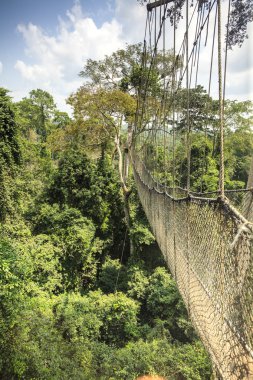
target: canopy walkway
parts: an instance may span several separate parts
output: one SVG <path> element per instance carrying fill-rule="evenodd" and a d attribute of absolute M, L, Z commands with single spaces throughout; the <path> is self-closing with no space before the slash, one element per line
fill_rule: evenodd
<path fill-rule="evenodd" d="M 193 324 L 206 348 L 209 353 L 218 377 L 225 380 L 246 379 L 253 379 L 253 191 L 253 165 L 250 172 L 247 189 L 225 190 L 224 183 L 223 119 L 227 49 L 223 66 L 221 59 L 221 12 L 219 0 L 210 2 L 196 1 L 197 5 L 190 14 L 188 0 L 183 8 L 185 28 L 182 44 L 177 46 L 175 33 L 180 33 L 179 19 L 176 6 L 169 1 L 163 0 L 148 4 L 142 67 L 143 75 L 140 87 L 135 127 L 132 140 L 131 155 L 135 179 L 140 199 L 156 239 L 182 296 Z M 205 32 L 205 37 L 202 42 L 207 48 L 211 69 L 208 73 L 208 80 L 201 78 L 210 96 L 214 63 L 217 67 L 219 103 L 219 129 L 220 169 L 218 191 L 203 191 L 195 192 L 191 190 L 191 144 L 193 133 L 205 141 L 211 134 L 211 120 L 205 121 L 202 129 L 195 125 L 196 109 L 191 116 L 191 89 L 198 87 L 202 52 L 201 38 Z M 177 96 L 182 88 L 187 90 L 180 95 L 186 94 L 185 106 L 177 107 Z M 160 90 L 155 89 L 152 80 L 154 72 L 159 74 Z M 195 21 L 195 30 L 190 41 L 189 33 Z M 182 149 L 181 160 L 176 157 L 178 150 Z M 166 62 L 166 53 L 170 47 L 170 57 Z M 179 126 L 183 123 L 185 130 L 179 132 Z M 208 98 L 205 103 L 206 111 L 210 105 Z M 218 39 L 216 49 L 214 40 L 216 33 Z M 199 175 L 204 177 L 205 166 Z M 183 165 L 184 174 L 179 172 Z M 167 42 L 167 34 L 172 44 Z M 208 49 L 208 40 L 212 41 Z M 215 48 L 218 53 L 215 60 Z M 203 162 L 206 157 L 203 150 Z M 191 85 L 192 77 L 195 83 Z M 200 181 L 201 188 L 204 181 Z"/>

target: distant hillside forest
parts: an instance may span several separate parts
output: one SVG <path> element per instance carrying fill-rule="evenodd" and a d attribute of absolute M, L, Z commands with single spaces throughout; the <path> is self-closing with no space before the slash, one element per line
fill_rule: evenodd
<path fill-rule="evenodd" d="M 135 380 L 140 374 L 159 374 L 167 379 L 209 380 L 212 375 L 211 362 L 189 319 L 185 307 L 153 236 L 139 201 L 130 166 L 128 171 L 128 147 L 129 129 L 133 126 L 140 71 L 138 63 L 141 52 L 141 45 L 131 45 L 100 61 L 88 60 L 81 74 L 85 84 L 67 99 L 73 110 L 72 116 L 58 110 L 51 94 L 40 89 L 35 89 L 19 102 L 14 102 L 8 89 L 0 88 L 0 379 L 51 380 Z M 225 143 L 226 186 L 231 189 L 245 187 L 253 148 L 252 116 L 252 102 L 227 101 L 225 105 Z M 215 124 L 206 141 L 206 166 L 205 189 L 216 189 L 219 166 L 217 130 Z M 199 173 L 202 168 L 203 135 L 197 124 L 192 147 L 193 163 L 191 175 L 193 187 L 199 191 Z M 210 117 L 205 108 L 207 94 L 203 88 L 197 87 L 191 98 L 202 119 Z M 178 126 L 178 133 L 184 135 L 184 126 Z M 215 106 L 209 111 L 214 115 L 216 110 Z M 183 113 L 184 106 L 182 102 L 179 106 Z"/>

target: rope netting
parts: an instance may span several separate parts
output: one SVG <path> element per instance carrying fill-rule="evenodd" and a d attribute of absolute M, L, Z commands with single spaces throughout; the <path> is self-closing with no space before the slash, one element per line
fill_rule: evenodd
<path fill-rule="evenodd" d="M 241 379 L 253 379 L 253 223 L 253 166 L 246 189 L 224 189 L 225 176 L 223 138 L 225 85 L 222 84 L 221 37 L 221 12 L 219 0 L 209 1 L 196 1 L 196 6 L 190 7 L 187 0 L 174 2 L 163 0 L 157 2 L 158 7 L 149 4 L 148 9 L 143 53 L 142 72 L 131 152 L 134 175 L 140 199 L 154 234 L 170 270 L 177 284 L 195 328 L 208 351 L 219 378 L 226 380 Z M 215 144 L 219 163 L 219 172 L 207 170 L 213 158 L 208 152 Z M 211 78 L 215 75 L 214 68 L 215 64 L 217 68 L 218 88 L 212 92 Z M 206 82 L 201 59 L 209 68 Z M 176 35 L 183 36 L 183 43 L 178 45 Z M 203 53 L 203 48 L 207 48 L 209 61 Z M 202 86 L 209 89 L 205 92 L 199 87 L 201 80 Z M 216 95 L 220 98 L 216 102 L 210 98 Z M 171 45 L 166 39 L 166 33 L 170 35 Z M 179 22 L 186 23 L 184 32 Z M 215 34 L 220 40 L 215 44 Z M 225 68 L 227 64 L 227 48 L 226 50 Z M 180 17 L 185 12 L 186 17 Z"/>
<path fill-rule="evenodd" d="M 253 229 L 251 224 L 226 201 L 219 199 L 197 197 L 193 196 L 175 199 L 172 195 L 173 190 L 166 189 L 154 180 L 143 164 L 132 150 L 132 159 L 136 184 L 143 207 L 158 243 L 186 305 L 193 324 L 198 332 L 222 378 L 227 380 L 238 379 L 253 379 L 253 262 L 252 247 Z M 177 195 L 183 196 L 180 189 Z"/>

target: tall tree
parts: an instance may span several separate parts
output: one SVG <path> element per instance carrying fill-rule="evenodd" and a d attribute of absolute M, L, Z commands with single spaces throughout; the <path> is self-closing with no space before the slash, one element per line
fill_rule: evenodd
<path fill-rule="evenodd" d="M 8 96 L 8 90 L 0 87 L 0 220 L 5 218 L 7 213 L 11 210 L 11 193 L 13 189 L 12 179 L 14 178 L 17 167 L 21 162 L 21 154 L 18 136 L 18 130 L 13 109 L 13 107 L 10 96 Z"/>
<path fill-rule="evenodd" d="M 53 128 L 55 124 L 63 124 L 63 117 L 68 124 L 65 114 L 60 114 L 56 109 L 53 97 L 47 92 L 38 88 L 37 90 L 32 90 L 29 94 L 29 98 L 23 98 L 20 102 L 16 103 L 16 106 L 18 119 L 25 137 L 28 137 L 32 140 L 39 141 L 37 142 L 45 143 L 48 135 Z"/>
<path fill-rule="evenodd" d="M 136 104 L 135 99 L 128 94 L 118 89 L 109 90 L 103 89 L 92 90 L 90 86 L 82 86 L 77 92 L 70 97 L 69 102 L 73 107 L 75 119 L 79 127 L 83 129 L 88 144 L 101 146 L 103 150 L 106 143 L 114 143 L 115 149 L 118 159 L 118 172 L 123 194 L 126 223 L 130 231 L 131 225 L 129 207 L 128 203 L 129 191 L 126 180 L 126 174 L 123 157 L 124 141 L 125 137 L 124 128 L 127 128 L 127 124 L 132 125 Z"/>
<path fill-rule="evenodd" d="M 52 117 L 56 107 L 55 106 L 53 98 L 49 93 L 40 89 L 30 91 L 30 99 L 35 111 L 33 115 L 34 120 L 34 124 L 37 133 L 40 137 L 42 142 L 46 142 L 48 131 L 49 126 L 49 122 Z"/>

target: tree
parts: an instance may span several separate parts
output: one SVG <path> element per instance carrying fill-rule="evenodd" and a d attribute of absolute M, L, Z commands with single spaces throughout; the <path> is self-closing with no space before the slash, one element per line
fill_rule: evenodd
<path fill-rule="evenodd" d="M 213 113 L 213 107 L 212 100 L 206 92 L 202 86 L 198 85 L 197 87 L 189 90 L 189 95 L 187 89 L 180 89 L 176 95 L 175 103 L 176 111 L 181 116 L 177 125 L 177 129 L 182 132 L 186 133 L 188 128 L 187 121 L 187 117 L 189 117 L 189 127 L 192 132 L 204 131 L 205 128 L 209 131 L 212 124 L 215 120 Z"/>
<path fill-rule="evenodd" d="M 21 164 L 21 151 L 19 141 L 18 130 L 12 104 L 11 99 L 8 95 L 8 90 L 0 87 L 0 221 L 5 219 L 8 213 L 10 213 L 13 208 L 12 200 L 14 189 L 13 179 L 16 175 L 18 166 Z"/>
<path fill-rule="evenodd" d="M 224 117 L 225 123 L 225 143 L 225 166 L 227 170 L 227 181 L 230 188 L 241 187 L 246 186 L 249 172 L 253 148 L 253 135 L 252 131 L 253 115 L 253 103 L 249 101 L 240 102 L 227 100 L 225 103 L 225 113 Z M 232 185 L 234 181 L 235 186 Z"/>
<path fill-rule="evenodd" d="M 69 102 L 74 108 L 75 121 L 68 130 L 66 134 L 66 139 L 71 141 L 75 144 L 82 143 L 87 149 L 101 146 L 102 151 L 106 147 L 114 159 L 117 152 L 118 172 L 123 194 L 125 217 L 129 232 L 132 227 L 128 200 L 131 190 L 128 180 L 129 164 L 129 151 L 132 138 L 132 130 L 137 98 L 145 95 L 140 93 L 140 83 L 147 82 L 147 89 L 154 99 L 158 108 L 163 80 L 171 75 L 173 63 L 173 55 L 168 51 L 165 56 L 159 51 L 156 58 L 156 64 L 151 70 L 142 68 L 141 60 L 150 62 L 152 58 L 150 52 L 143 50 L 141 44 L 127 45 L 126 49 L 121 49 L 99 61 L 88 60 L 80 74 L 87 80 L 84 85 L 77 92 L 70 97 Z M 130 252 L 134 251 L 134 236 L 130 232 Z M 145 112 L 149 121 L 156 111 L 151 107 L 149 112 Z M 114 150 L 110 149 L 114 143 Z"/>
<path fill-rule="evenodd" d="M 97 310 L 97 314 L 102 321 L 102 325 L 100 330 L 101 336 L 100 341 L 104 342 L 110 345 L 115 345 L 118 347 L 123 347 L 129 340 L 138 338 L 138 321 L 137 317 L 139 309 L 139 304 L 135 301 L 128 297 L 123 293 L 119 292 L 101 296 L 101 293 L 93 292 L 95 293 L 90 293 L 90 300 L 95 303 Z"/>
<path fill-rule="evenodd" d="M 131 224 L 128 201 L 129 190 L 126 184 L 128 167 L 124 165 L 123 154 L 122 149 L 124 149 L 124 126 L 128 125 L 132 125 L 136 104 L 134 98 L 118 89 L 110 90 L 101 89 L 93 90 L 89 87 L 82 86 L 78 92 L 70 97 L 69 102 L 74 107 L 74 116 L 78 125 L 85 130 L 86 139 L 92 144 L 99 145 L 103 148 L 105 143 L 114 142 L 115 149 L 118 159 L 118 168 L 119 178 L 122 189 L 124 204 L 125 217 L 127 226 L 130 232 Z"/>
<path fill-rule="evenodd" d="M 148 49 L 143 47 L 141 43 L 138 44 L 128 45 L 127 44 L 125 49 L 120 49 L 110 55 L 99 61 L 88 59 L 85 64 L 84 69 L 80 72 L 80 76 L 86 79 L 89 79 L 95 87 L 109 89 L 119 89 L 132 95 L 137 96 L 141 83 L 149 82 L 149 86 L 148 90 L 154 94 L 158 94 L 161 87 L 161 82 L 167 77 L 171 75 L 174 61 L 173 55 L 171 51 L 161 52 L 163 51 L 158 51 L 156 55 L 155 65 L 149 70 L 148 65 L 152 60 L 152 56 Z M 181 62 L 176 62 L 179 67 Z M 145 61 L 145 69 L 142 64 Z"/>
<path fill-rule="evenodd" d="M 20 314 L 26 305 L 25 284 L 25 280 L 27 280 L 27 270 L 21 257 L 19 256 L 17 251 L 7 238 L 3 237 L 0 233 L 0 314 L 0 377 L 7 380 L 7 379 L 11 378 L 13 360 L 15 356 L 15 352 L 17 348 L 16 343 L 16 337 L 18 329 L 18 325 L 20 318 Z"/>
<path fill-rule="evenodd" d="M 253 21 L 253 0 L 232 0 L 231 4 L 232 4 L 230 15 L 230 22 L 228 32 L 229 30 L 228 37 L 228 46 L 231 48 L 236 45 L 241 47 L 244 41 L 244 40 L 248 38 L 247 31 L 247 27 L 248 23 Z"/>
<path fill-rule="evenodd" d="M 52 95 L 45 91 L 40 89 L 32 90 L 29 94 L 29 98 L 25 98 L 20 101 L 16 103 L 16 108 L 19 122 L 24 133 L 26 137 L 28 137 L 33 140 L 43 143 L 45 143 L 50 132 L 53 126 L 53 120 L 56 125 L 58 123 L 62 123 L 63 120 L 60 121 L 59 118 L 64 116 L 66 122 L 69 122 L 65 115 L 59 114 L 59 111 L 56 111 L 56 107 Z"/>
<path fill-rule="evenodd" d="M 39 234 L 43 233 L 49 235 L 50 241 L 56 247 L 52 253 L 51 261 L 56 261 L 55 266 L 57 265 L 60 272 L 57 277 L 62 280 L 62 285 L 59 281 L 59 288 L 63 287 L 63 289 L 85 291 L 96 282 L 97 266 L 97 260 L 102 248 L 101 241 L 95 236 L 96 228 L 92 221 L 81 214 L 79 210 L 65 206 L 64 209 L 59 209 L 59 205 L 55 204 L 51 206 L 47 204 L 42 204 L 39 210 L 37 210 L 34 220 L 34 232 Z M 47 258 L 44 254 L 45 266 L 47 265 Z M 37 257 L 40 253 L 37 246 Z M 40 269 L 40 277 L 44 273 Z M 38 240 L 40 235 L 35 238 Z"/>
<path fill-rule="evenodd" d="M 142 44 L 136 44 L 134 45 L 127 45 L 125 49 L 120 49 L 110 55 L 99 61 L 88 59 L 82 71 L 80 72 L 80 76 L 86 79 L 89 78 L 95 87 L 102 87 L 106 89 L 119 89 L 124 90 L 126 85 L 127 80 L 129 84 L 129 80 L 133 72 L 135 67 L 140 64 L 142 52 Z M 127 90 L 132 90 L 133 86 Z"/>
<path fill-rule="evenodd" d="M 33 120 L 33 124 L 36 130 L 36 132 L 41 139 L 41 142 L 45 142 L 47 138 L 49 126 L 50 119 L 52 118 L 53 113 L 55 110 L 55 106 L 53 98 L 49 93 L 40 89 L 30 91 L 30 97 L 31 103 L 34 107 Z"/>

